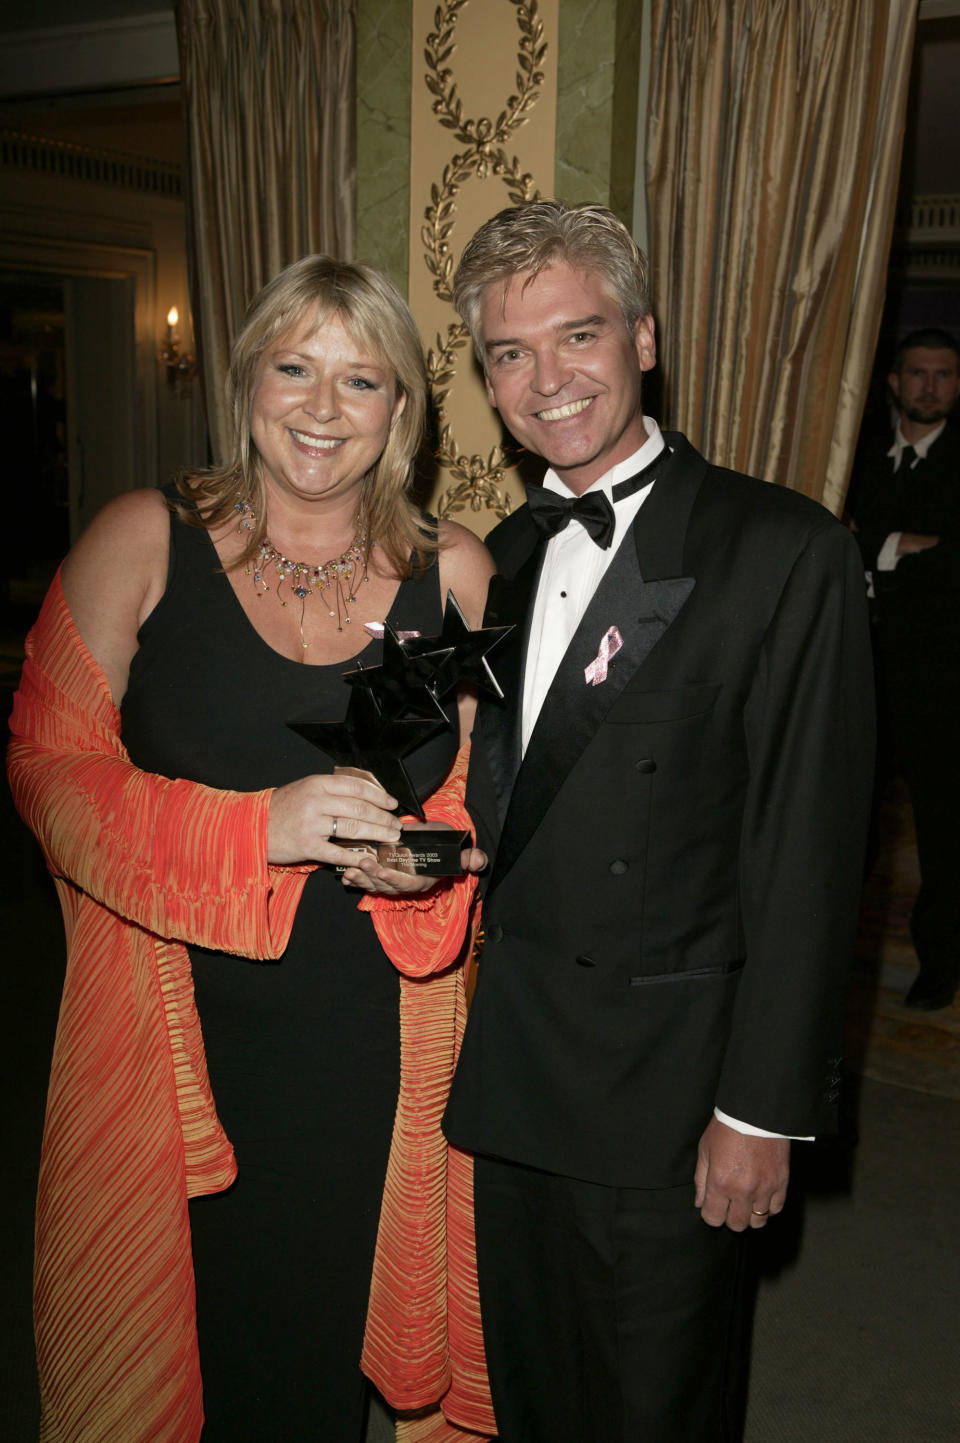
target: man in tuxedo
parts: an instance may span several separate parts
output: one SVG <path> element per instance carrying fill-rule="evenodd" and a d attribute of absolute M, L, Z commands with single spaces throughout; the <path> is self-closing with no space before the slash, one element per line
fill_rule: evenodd
<path fill-rule="evenodd" d="M 543 485 L 487 538 L 501 573 L 491 584 L 486 623 L 515 625 L 496 654 L 504 701 L 484 700 L 474 730 L 467 799 L 491 862 L 484 900 L 485 952 L 445 1121 L 448 1138 L 475 1154 L 478 1269 L 489 1367 L 501 1443 L 706 1443 L 734 1436 L 728 1412 L 737 1334 L 734 1319 L 743 1237 L 784 1207 L 790 1140 L 829 1129 L 839 1093 L 839 1015 L 856 911 L 871 771 L 870 666 L 862 575 L 853 539 L 822 507 L 799 495 L 709 465 L 680 434 L 666 434 L 641 410 L 642 377 L 656 362 L 644 260 L 627 231 L 605 207 L 541 202 L 501 212 L 468 243 L 455 276 L 454 299 L 476 342 L 489 398 L 517 440 L 548 463 Z"/>
<path fill-rule="evenodd" d="M 897 416 L 894 432 L 872 439 L 854 478 L 851 504 L 873 599 L 875 644 L 884 734 L 891 744 L 892 757 L 882 748 L 881 776 L 899 769 L 908 784 L 913 809 L 922 884 L 911 915 L 911 932 L 921 967 L 904 1000 L 907 1007 L 931 1011 L 951 1005 L 960 982 L 960 759 L 956 740 L 960 707 L 960 434 L 948 420 L 960 397 L 960 356 L 956 339 L 944 330 L 932 328 L 913 332 L 900 343 L 888 381 Z"/>

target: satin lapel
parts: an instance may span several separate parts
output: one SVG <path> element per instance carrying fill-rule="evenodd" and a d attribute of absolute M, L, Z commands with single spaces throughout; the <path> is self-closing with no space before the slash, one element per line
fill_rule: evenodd
<path fill-rule="evenodd" d="M 515 862 L 540 823 L 559 787 L 592 739 L 610 707 L 676 618 L 694 587 L 694 579 L 681 577 L 644 582 L 639 572 L 633 547 L 626 540 L 597 590 L 569 646 L 548 693 L 516 777 L 488 892 L 493 889 Z M 616 625 L 624 642 L 610 663 L 606 680 L 595 686 L 587 683 L 584 672 L 597 655 L 601 641 L 609 627 Z"/>
<path fill-rule="evenodd" d="M 650 495 L 638 514 L 634 535 L 641 575 L 648 581 L 682 576 L 684 568 L 684 554 L 691 511 L 707 469 L 705 460 L 680 433 L 664 432 L 664 438 L 671 453 Z"/>
<path fill-rule="evenodd" d="M 524 663 L 531 620 L 532 602 L 545 548 L 537 534 L 533 549 L 514 576 L 497 575 L 491 581 L 484 625 L 513 625 L 514 629 L 498 646 L 491 659 L 492 668 L 505 697 L 502 702 L 484 697 L 480 702 L 475 725 L 487 754 L 496 792 L 498 820 L 503 822 L 521 759 L 521 727 Z"/>

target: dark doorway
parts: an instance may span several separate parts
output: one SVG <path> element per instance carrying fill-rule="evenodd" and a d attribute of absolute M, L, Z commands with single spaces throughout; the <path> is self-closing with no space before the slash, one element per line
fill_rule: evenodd
<path fill-rule="evenodd" d="M 7 447 L 2 486 L 8 541 L 0 550 L 0 604 L 7 610 L 35 609 L 70 542 L 70 500 L 67 423 L 67 374 L 63 283 L 58 277 L 19 275 L 3 271 L 0 275 L 0 427 Z"/>

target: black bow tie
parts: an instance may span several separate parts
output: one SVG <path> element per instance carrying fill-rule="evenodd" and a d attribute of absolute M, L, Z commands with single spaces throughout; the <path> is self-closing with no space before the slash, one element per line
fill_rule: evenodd
<path fill-rule="evenodd" d="M 567 498 L 541 486 L 530 487 L 526 497 L 532 519 L 543 535 L 549 538 L 564 529 L 571 519 L 577 519 L 599 547 L 607 550 L 612 543 L 615 527 L 614 506 L 603 491 L 591 492 L 575 498 Z M 613 503 L 619 502 L 653 481 L 654 473 L 666 452 L 665 450 L 633 476 L 612 487 Z"/>
<path fill-rule="evenodd" d="M 571 519 L 577 518 L 600 548 L 606 549 L 610 546 L 615 526 L 613 507 L 604 492 L 594 492 L 575 498 L 565 498 L 551 490 L 539 486 L 530 490 L 527 498 L 532 518 L 539 530 L 547 537 L 551 537 L 565 528 Z"/>

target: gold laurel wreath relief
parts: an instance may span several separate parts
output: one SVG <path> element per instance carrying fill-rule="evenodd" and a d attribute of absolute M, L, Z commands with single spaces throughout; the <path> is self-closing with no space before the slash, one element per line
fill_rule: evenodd
<path fill-rule="evenodd" d="M 488 0 L 472 15 L 471 51 L 482 41 L 501 54 L 511 42 L 515 48 L 513 87 L 493 116 L 470 117 L 461 93 L 467 85 L 475 92 L 489 75 L 495 83 L 497 67 L 473 67 L 458 84 L 454 66 L 469 64 L 463 52 L 461 22 L 471 0 L 442 0 L 433 11 L 433 24 L 424 37 L 425 85 L 433 117 L 456 147 L 432 173 L 440 176 L 429 184 L 429 203 L 422 213 L 420 241 L 434 299 L 445 309 L 451 306 L 451 286 L 456 256 L 477 225 L 508 203 L 520 203 L 540 198 L 532 173 L 515 154 L 516 132 L 527 123 L 549 80 L 545 64 L 550 50 L 539 0 L 511 0 L 495 5 Z M 448 409 L 451 390 L 458 377 L 458 362 L 469 357 L 469 334 L 456 316 L 435 332 L 436 344 L 427 350 L 427 375 L 438 424 L 437 463 L 453 480 L 433 503 L 440 517 L 466 511 L 502 518 L 510 512 L 511 498 L 504 484 L 506 472 L 518 465 L 519 453 L 510 443 L 497 443 L 485 454 L 461 450 Z M 465 221 L 462 188 L 475 181 L 497 186 L 471 205 L 477 219 Z M 546 137 L 552 177 L 553 111 L 543 117 L 550 131 Z M 544 0 L 554 19 L 559 0 Z M 549 75 L 555 95 L 555 59 Z M 484 91 L 484 109 L 493 97 Z"/>

